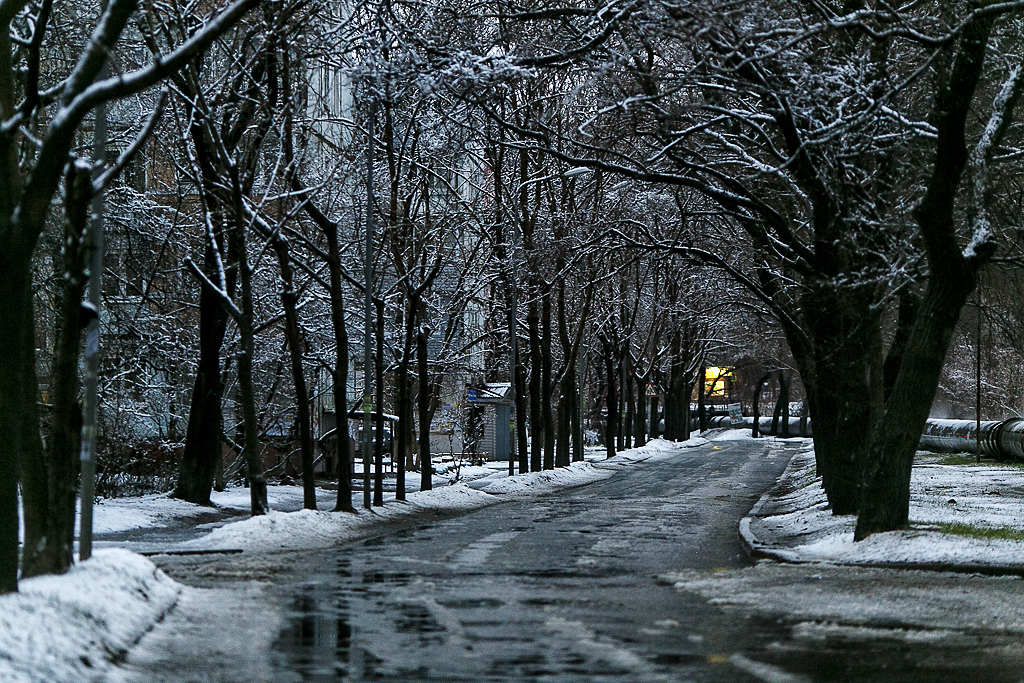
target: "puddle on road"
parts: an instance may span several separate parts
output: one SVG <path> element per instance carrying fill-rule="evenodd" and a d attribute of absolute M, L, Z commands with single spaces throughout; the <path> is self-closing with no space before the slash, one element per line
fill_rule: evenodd
<path fill-rule="evenodd" d="M 442 599 L 437 601 L 441 606 L 452 609 L 496 608 L 505 604 L 504 601 L 494 598 L 451 598 L 449 599 Z"/>
<path fill-rule="evenodd" d="M 289 615 L 275 648 L 304 681 L 468 682 L 553 680 L 560 683 L 591 682 L 714 681 L 720 683 L 750 680 L 730 657 L 820 682 L 865 683 L 875 681 L 918 683 L 937 680 L 954 683 L 982 680 L 998 683 L 1023 680 L 1024 647 L 1013 639 L 935 643 L 802 637 L 793 624 L 724 612 L 698 598 L 658 593 L 674 610 L 666 614 L 663 605 L 650 605 L 650 613 L 638 615 L 618 606 L 626 594 L 659 590 L 649 581 L 618 567 L 524 569 L 501 574 L 502 593 L 485 576 L 479 589 L 445 575 L 443 562 L 424 563 L 426 576 L 407 571 L 385 571 L 388 566 L 406 570 L 408 563 L 375 561 L 384 545 L 376 539 L 351 552 L 324 555 L 319 573 L 293 589 Z M 635 655 L 646 673 L 622 671 L 602 660 L 611 646 Z M 567 628 L 560 636 L 547 627 L 551 617 L 586 627 L 585 638 Z M 401 552 L 416 553 L 407 545 Z M 821 627 L 812 633 L 832 632 Z"/>

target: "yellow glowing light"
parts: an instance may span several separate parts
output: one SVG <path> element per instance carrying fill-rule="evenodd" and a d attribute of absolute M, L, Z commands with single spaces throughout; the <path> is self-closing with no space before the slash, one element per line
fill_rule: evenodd
<path fill-rule="evenodd" d="M 705 376 L 704 387 L 705 395 L 713 397 L 724 397 L 727 391 L 726 386 L 727 382 L 733 379 L 732 373 L 734 368 L 730 367 L 708 367 L 705 371 Z"/>

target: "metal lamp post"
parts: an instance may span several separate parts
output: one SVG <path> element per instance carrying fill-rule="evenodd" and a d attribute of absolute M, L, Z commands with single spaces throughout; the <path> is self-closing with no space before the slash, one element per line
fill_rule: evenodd
<path fill-rule="evenodd" d="M 373 382 L 371 372 L 372 359 L 371 348 L 373 304 L 372 300 L 373 268 L 373 165 L 374 124 L 377 103 L 375 98 L 371 97 L 367 127 L 366 178 L 366 226 L 364 260 L 364 380 L 363 403 L 363 426 L 361 442 L 363 473 L 363 504 L 365 509 L 371 509 L 371 487 L 370 478 Z"/>
<path fill-rule="evenodd" d="M 94 191 L 91 208 L 92 214 L 90 227 L 89 296 L 85 305 L 91 307 L 93 313 L 86 329 L 83 418 L 80 456 L 81 472 L 81 505 L 79 559 L 84 560 L 91 558 L 92 542 L 93 508 L 98 406 L 99 338 L 99 314 L 101 302 L 104 239 L 103 228 L 104 197 L 102 191 Z M 94 134 L 94 177 L 100 176 L 105 155 L 107 129 L 107 108 L 104 102 L 96 107 Z"/>

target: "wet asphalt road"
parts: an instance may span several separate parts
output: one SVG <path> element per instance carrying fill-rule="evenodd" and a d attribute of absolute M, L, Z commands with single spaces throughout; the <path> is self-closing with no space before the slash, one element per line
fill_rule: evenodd
<path fill-rule="evenodd" d="M 766 664 L 762 652 L 782 635 L 783 626 L 718 609 L 700 597 L 658 582 L 660 573 L 684 569 L 711 571 L 750 565 L 737 537 L 737 524 L 788 463 L 790 450 L 782 443 L 738 441 L 700 447 L 624 469 L 608 480 L 541 498 L 516 501 L 322 553 L 301 581 L 283 588 L 289 608 L 287 624 L 276 645 L 281 663 L 307 681 L 708 681 L 791 680 L 782 668 Z"/>

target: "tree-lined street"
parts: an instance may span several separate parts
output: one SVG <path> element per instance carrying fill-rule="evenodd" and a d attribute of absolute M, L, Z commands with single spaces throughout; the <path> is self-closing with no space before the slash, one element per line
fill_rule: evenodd
<path fill-rule="evenodd" d="M 1014 630 L 1013 597 L 1021 579 L 824 565 L 754 564 L 740 545 L 736 525 L 764 490 L 771 486 L 799 443 L 722 441 L 658 456 L 631 468 L 618 465 L 611 479 L 538 498 L 510 501 L 468 514 L 390 532 L 362 541 L 269 562 L 238 557 L 164 557 L 157 561 L 172 574 L 228 595 L 210 600 L 211 610 L 186 604 L 138 644 L 117 680 L 430 681 L 931 681 L 1017 681 L 1024 670 L 1024 654 Z M 226 604 L 247 603 L 257 617 L 248 628 Z M 256 601 L 253 581 L 268 579 L 274 583 Z M 250 652 L 247 641 L 273 643 L 272 652 Z M 224 657 L 200 654 L 224 646 Z"/>
<path fill-rule="evenodd" d="M 794 623 L 796 586 L 817 581 L 811 570 L 752 568 L 736 537 L 738 523 L 781 471 L 790 445 L 760 433 L 814 435 L 790 487 L 808 504 L 758 519 L 793 559 L 912 558 L 934 540 L 948 559 L 969 546 L 967 569 L 998 556 L 1003 574 L 1016 575 L 1024 512 L 979 500 L 1019 494 L 1012 472 L 990 469 L 985 490 L 949 468 L 980 466 L 982 454 L 920 463 L 921 431 L 939 429 L 952 447 L 994 439 L 993 458 L 1023 456 L 1024 368 L 1024 241 L 1019 219 L 1024 201 L 1024 0 L 928 0 L 898 6 L 858 1 L 491 0 L 466 5 L 448 0 L 220 0 L 211 2 L 0 0 L 0 436 L 0 598 L 17 614 L 0 633 L 0 659 L 32 678 L 103 678 L 105 668 L 140 680 L 185 678 L 217 659 L 209 679 L 270 676 L 388 680 L 734 680 L 909 680 L 934 673 L 1018 671 L 1019 650 L 979 617 L 957 624 L 874 610 L 881 623 L 813 610 Z M 860 586 L 949 597 L 952 580 L 859 569 L 825 571 L 821 595 L 856 595 L 851 610 L 874 600 Z M 169 553 L 159 562 L 175 580 L 218 586 L 207 603 L 122 547 L 92 561 L 95 505 L 131 498 L 118 509 L 138 516 L 98 542 Z M 260 656 L 243 657 L 245 611 L 259 612 Z M 740 425 L 752 419 L 745 443 L 708 429 Z M 1002 591 L 1007 582 L 968 582 L 965 593 Z M 18 619 L 53 638 L 19 640 Z M 1019 633 L 1013 613 L 999 627 Z"/>

